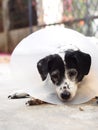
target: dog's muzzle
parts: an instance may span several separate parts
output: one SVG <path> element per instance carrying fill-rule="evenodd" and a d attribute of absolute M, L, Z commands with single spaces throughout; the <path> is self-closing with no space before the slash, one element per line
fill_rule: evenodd
<path fill-rule="evenodd" d="M 65 91 L 62 93 L 61 92 L 60 98 L 61 96 L 62 100 L 67 101 L 69 99 L 70 99 L 71 94 L 69 93 L 71 92 Z"/>
<path fill-rule="evenodd" d="M 56 87 L 56 91 L 58 96 L 61 101 L 65 102 L 70 101 L 75 97 L 77 90 L 77 84 L 74 82 L 69 81 L 67 82 L 63 82 L 60 86 Z"/>

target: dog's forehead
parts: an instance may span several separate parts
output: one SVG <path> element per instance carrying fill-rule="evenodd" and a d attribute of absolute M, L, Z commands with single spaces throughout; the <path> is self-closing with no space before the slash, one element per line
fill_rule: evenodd
<path fill-rule="evenodd" d="M 76 46 L 72 44 L 62 43 L 62 45 L 58 46 L 57 46 L 55 51 L 62 59 L 64 62 L 64 57 L 66 53 L 67 50 L 72 50 L 76 51 L 80 49 Z"/>
<path fill-rule="evenodd" d="M 68 44 L 68 45 L 65 43 L 63 43 L 64 45 L 57 46 L 56 51 L 59 53 L 63 53 L 67 50 L 71 49 L 75 51 L 80 49 L 76 46 L 72 44 Z"/>

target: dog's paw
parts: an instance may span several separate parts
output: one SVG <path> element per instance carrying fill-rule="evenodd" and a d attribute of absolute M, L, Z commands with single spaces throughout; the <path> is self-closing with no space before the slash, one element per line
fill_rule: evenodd
<path fill-rule="evenodd" d="M 26 105 L 30 106 L 33 105 L 39 105 L 47 103 L 38 99 L 32 99 L 28 101 L 27 100 Z"/>
<path fill-rule="evenodd" d="M 8 98 L 10 99 L 14 99 L 25 98 L 29 98 L 31 96 L 27 93 L 23 92 L 16 92 L 14 93 L 9 95 Z"/>

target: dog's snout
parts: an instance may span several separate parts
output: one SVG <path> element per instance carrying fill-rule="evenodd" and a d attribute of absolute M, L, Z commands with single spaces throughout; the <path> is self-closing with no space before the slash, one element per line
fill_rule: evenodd
<path fill-rule="evenodd" d="M 69 99 L 71 95 L 70 92 L 66 91 L 62 93 L 61 94 L 61 98 L 64 100 L 68 100 Z"/>
<path fill-rule="evenodd" d="M 69 85 L 67 84 L 66 83 L 63 87 L 64 91 L 66 89 L 69 89 Z"/>

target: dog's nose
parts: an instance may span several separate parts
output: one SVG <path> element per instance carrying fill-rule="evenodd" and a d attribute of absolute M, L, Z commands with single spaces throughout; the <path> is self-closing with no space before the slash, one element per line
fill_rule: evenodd
<path fill-rule="evenodd" d="M 71 95 L 70 92 L 66 91 L 62 93 L 61 96 L 62 99 L 67 100 L 69 99 Z"/>

